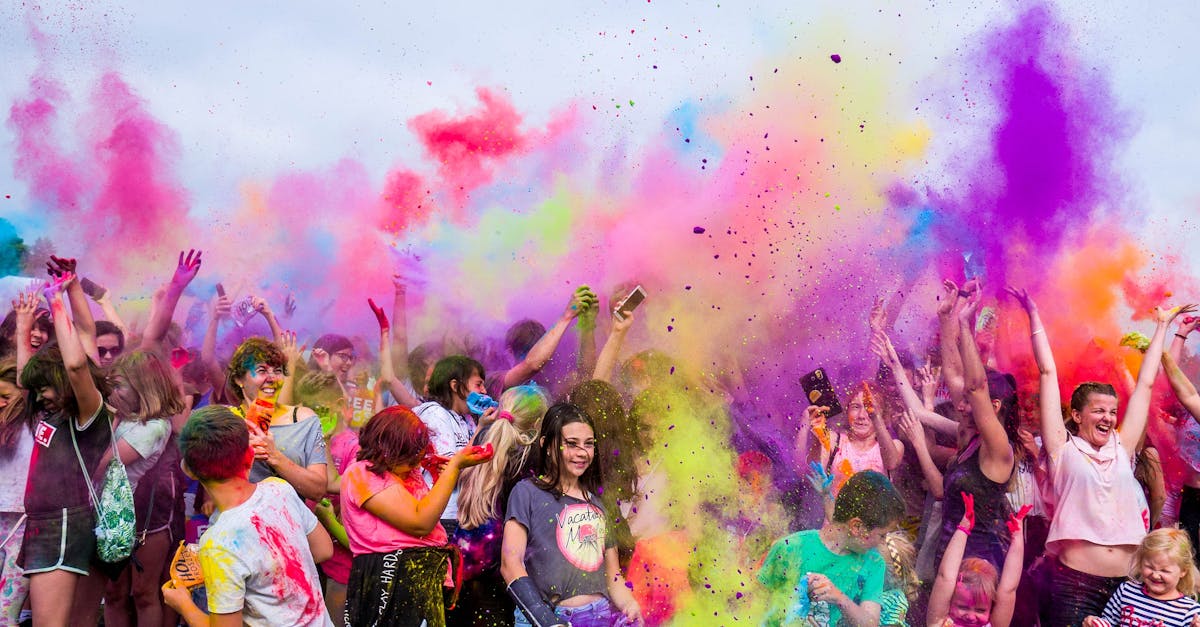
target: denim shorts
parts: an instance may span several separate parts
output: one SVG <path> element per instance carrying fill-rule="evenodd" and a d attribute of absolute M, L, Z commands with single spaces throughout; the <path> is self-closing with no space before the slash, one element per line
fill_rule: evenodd
<path fill-rule="evenodd" d="M 573 627 L 621 627 L 634 624 L 626 620 L 623 614 L 613 607 L 607 598 L 603 598 L 591 603 L 576 607 L 556 607 L 555 612 L 557 616 L 566 620 Z M 521 610 L 517 609 L 515 613 L 515 627 L 533 627 Z"/>

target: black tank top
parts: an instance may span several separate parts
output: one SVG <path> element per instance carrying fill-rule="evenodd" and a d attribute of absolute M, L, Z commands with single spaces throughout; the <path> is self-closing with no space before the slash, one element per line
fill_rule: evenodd
<path fill-rule="evenodd" d="M 988 560 L 998 569 L 1002 568 L 1010 537 L 1006 523 L 1012 512 L 1007 496 L 1007 483 L 997 483 L 988 478 L 980 468 L 980 441 L 977 436 L 968 446 L 969 453 L 965 458 L 959 457 L 951 462 L 944 477 L 944 508 L 942 530 L 937 554 L 939 559 L 962 518 L 965 509 L 961 493 L 966 492 L 974 495 L 975 526 L 969 537 L 964 557 L 976 557 Z"/>

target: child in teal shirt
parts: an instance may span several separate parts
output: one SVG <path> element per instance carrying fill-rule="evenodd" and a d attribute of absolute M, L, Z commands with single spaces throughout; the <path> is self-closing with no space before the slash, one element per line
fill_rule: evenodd
<path fill-rule="evenodd" d="M 904 504 L 889 480 L 879 472 L 865 471 L 853 475 L 838 494 L 832 519 L 819 529 L 798 532 L 777 541 L 770 550 L 758 575 L 759 580 L 771 594 L 764 623 L 766 627 L 790 625 L 805 619 L 811 624 L 821 626 L 878 624 L 884 588 L 885 562 L 875 549 L 904 513 Z"/>

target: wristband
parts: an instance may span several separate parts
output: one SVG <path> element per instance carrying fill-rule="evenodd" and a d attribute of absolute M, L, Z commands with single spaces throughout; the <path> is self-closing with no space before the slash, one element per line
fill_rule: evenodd
<path fill-rule="evenodd" d="M 971 529 L 968 528 L 961 525 L 957 526 L 957 530 L 964 532 L 968 537 L 971 533 Z"/>
<path fill-rule="evenodd" d="M 565 627 L 569 624 L 557 615 L 541 595 L 531 577 L 525 576 L 512 581 L 506 589 L 533 627 Z"/>
<path fill-rule="evenodd" d="M 1187 340 L 1187 336 L 1183 334 L 1177 333 L 1175 333 L 1175 336 L 1185 341 Z"/>

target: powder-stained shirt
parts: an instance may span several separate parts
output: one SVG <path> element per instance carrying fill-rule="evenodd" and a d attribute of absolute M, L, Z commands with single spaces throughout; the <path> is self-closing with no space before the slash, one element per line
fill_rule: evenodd
<path fill-rule="evenodd" d="M 41 416 L 33 430 L 34 443 L 24 501 L 25 511 L 32 515 L 59 512 L 62 508 L 91 507 L 91 495 L 72 438 L 72 430 L 89 477 L 96 477 L 102 474 L 98 469 L 100 460 L 111 447 L 111 435 L 109 423 L 112 419 L 111 409 L 102 403 L 81 428 L 75 419 L 61 411 Z"/>
<path fill-rule="evenodd" d="M 453 456 L 461 449 L 469 445 L 474 431 L 474 423 L 455 412 L 445 408 L 436 402 L 430 401 L 417 406 L 413 411 L 430 430 L 430 440 L 437 454 L 448 458 Z M 456 486 L 441 518 L 445 520 L 457 519 L 458 514 L 458 504 L 459 488 Z"/>
<path fill-rule="evenodd" d="M 324 602 L 316 568 L 306 536 L 318 526 L 317 518 L 305 506 L 291 485 L 279 478 L 268 478 L 256 484 L 254 493 L 242 504 L 221 512 L 217 520 L 200 538 L 199 560 L 204 574 L 210 614 L 225 614 L 242 611 L 244 623 L 253 627 L 282 625 L 332 627 Z"/>
<path fill-rule="evenodd" d="M 770 549 L 757 578 L 771 593 L 767 614 L 762 624 L 769 627 L 795 624 L 798 619 L 797 608 L 803 608 L 802 613 L 812 626 L 828 627 L 839 624 L 841 613 L 839 608 L 826 602 L 808 602 L 807 574 L 822 573 L 857 605 L 867 601 L 882 605 L 885 565 L 880 555 L 873 549 L 862 554 L 836 554 L 829 550 L 821 539 L 817 529 L 798 532 L 778 540 Z"/>
<path fill-rule="evenodd" d="M 0 451 L 0 512 L 10 512 L 21 513 L 25 512 L 24 495 L 28 478 L 34 442 L 31 432 L 25 428 L 18 428 L 14 434 L 14 440 L 5 451 Z"/>
<path fill-rule="evenodd" d="M 140 422 L 132 420 L 122 420 L 115 428 L 115 435 L 119 441 L 123 441 L 139 454 L 140 458 L 124 466 L 132 487 L 136 490 L 140 480 L 155 465 L 165 449 L 171 434 L 171 425 L 168 420 L 159 418 Z"/>
<path fill-rule="evenodd" d="M 559 496 L 539 488 L 529 479 L 516 483 L 509 498 L 505 519 L 519 522 L 527 530 L 527 543 L 524 561 L 526 569 L 544 598 L 553 601 L 584 595 L 607 593 L 604 559 L 605 549 L 615 546 L 615 541 L 608 532 L 605 512 L 594 495 L 587 502 L 565 495 Z"/>
<path fill-rule="evenodd" d="M 402 481 L 389 472 L 378 475 L 370 471 L 368 461 L 356 461 L 350 465 L 342 477 L 341 492 L 342 517 L 353 555 L 389 553 L 401 548 L 421 546 L 445 546 L 448 541 L 447 533 L 439 522 L 430 534 L 420 537 L 414 536 L 394 527 L 365 509 L 364 503 L 390 487 L 407 491 L 417 500 L 425 497 L 430 491 L 419 470 L 412 472 Z"/>

